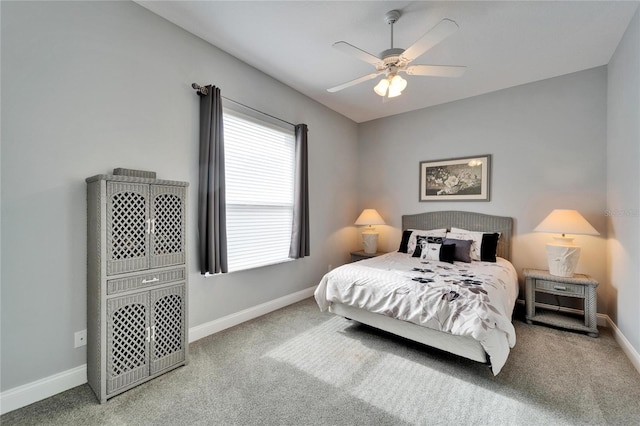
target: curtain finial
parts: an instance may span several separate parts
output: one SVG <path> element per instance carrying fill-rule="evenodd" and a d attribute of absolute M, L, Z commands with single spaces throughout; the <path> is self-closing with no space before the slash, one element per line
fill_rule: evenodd
<path fill-rule="evenodd" d="M 192 88 L 196 90 L 198 93 L 199 94 L 206 95 L 204 96 L 208 95 L 208 91 L 207 87 L 205 87 L 201 86 L 196 83 L 192 83 Z"/>

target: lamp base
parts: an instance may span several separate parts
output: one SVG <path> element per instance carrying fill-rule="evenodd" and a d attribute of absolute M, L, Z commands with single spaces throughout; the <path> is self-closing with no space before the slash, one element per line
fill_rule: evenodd
<path fill-rule="evenodd" d="M 363 238 L 364 252 L 368 254 L 375 254 L 377 251 L 378 232 L 363 232 L 362 235 Z"/>
<path fill-rule="evenodd" d="M 550 243 L 546 245 L 547 259 L 549 268 L 549 272 L 551 275 L 563 277 L 573 277 L 580 255 L 581 248 L 575 245 L 555 243 Z"/>

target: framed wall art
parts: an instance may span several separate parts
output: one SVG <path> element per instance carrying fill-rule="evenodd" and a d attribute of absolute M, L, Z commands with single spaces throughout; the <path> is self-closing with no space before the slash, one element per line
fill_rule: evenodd
<path fill-rule="evenodd" d="M 490 201 L 490 184 L 491 154 L 479 156 L 420 162 L 420 187 L 419 201 Z"/>

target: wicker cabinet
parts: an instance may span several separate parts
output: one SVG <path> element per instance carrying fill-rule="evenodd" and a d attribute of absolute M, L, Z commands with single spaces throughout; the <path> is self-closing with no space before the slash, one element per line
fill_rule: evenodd
<path fill-rule="evenodd" d="M 141 383 L 186 363 L 188 358 L 187 335 L 186 331 L 187 305 L 185 230 L 187 183 L 124 175 L 99 175 L 87 179 L 88 224 L 87 271 L 88 276 L 87 299 L 87 350 L 88 382 L 98 398 L 102 402 Z"/>

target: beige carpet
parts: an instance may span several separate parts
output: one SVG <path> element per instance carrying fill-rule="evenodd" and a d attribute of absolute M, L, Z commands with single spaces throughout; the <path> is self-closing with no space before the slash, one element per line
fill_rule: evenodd
<path fill-rule="evenodd" d="M 495 378 L 487 366 L 404 340 L 329 314 L 320 313 L 312 298 L 260 318 L 192 343 L 190 364 L 114 398 L 104 405 L 99 405 L 87 384 L 2 416 L 0 422 L 4 425 L 339 425 L 563 425 L 640 424 L 640 377 L 606 328 L 598 339 L 514 320 L 518 341 L 501 373 Z"/>

